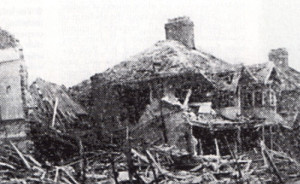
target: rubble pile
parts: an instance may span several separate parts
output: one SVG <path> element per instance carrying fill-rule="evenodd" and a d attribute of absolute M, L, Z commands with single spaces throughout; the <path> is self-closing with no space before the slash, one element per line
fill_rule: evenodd
<path fill-rule="evenodd" d="M 59 164 L 55 164 L 45 161 L 40 161 L 36 159 L 29 153 L 23 153 L 16 147 L 14 143 L 10 142 L 3 145 L 0 151 L 0 179 L 1 183 L 64 183 L 68 184 L 73 183 L 84 183 L 88 184 L 93 183 L 104 184 L 115 183 L 119 184 L 126 183 L 139 183 L 143 184 L 158 183 L 187 183 L 185 184 L 209 183 L 282 183 L 299 180 L 300 176 L 299 172 L 300 164 L 283 152 L 268 149 L 262 141 L 260 148 L 251 152 L 236 154 L 233 150 L 230 155 L 221 156 L 218 151 L 215 155 L 192 155 L 185 151 L 179 149 L 174 146 L 162 145 L 145 148 L 132 148 L 128 142 L 122 147 L 122 151 L 109 151 L 99 150 L 83 152 L 81 156 L 77 156 L 63 161 Z"/>
<path fill-rule="evenodd" d="M 274 151 L 269 149 L 262 143 L 261 151 L 257 151 L 257 153 L 247 153 L 236 155 L 234 154 L 225 156 L 215 155 L 202 155 L 194 156 L 179 150 L 174 147 L 164 145 L 160 146 L 155 146 L 143 151 L 144 153 L 131 149 L 133 157 L 136 162 L 134 167 L 139 168 L 136 172 L 139 176 L 134 178 L 141 183 L 206 183 L 259 183 L 276 182 L 281 183 L 300 176 L 298 172 L 300 164 L 285 154 L 281 152 Z M 288 165 L 290 168 L 284 168 Z"/>

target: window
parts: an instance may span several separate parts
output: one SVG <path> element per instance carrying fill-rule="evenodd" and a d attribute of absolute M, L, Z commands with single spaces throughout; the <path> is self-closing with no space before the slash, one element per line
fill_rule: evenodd
<path fill-rule="evenodd" d="M 271 91 L 270 91 L 269 95 L 270 94 L 269 96 L 270 100 L 270 105 L 272 106 L 276 106 L 276 97 L 275 92 Z"/>
<path fill-rule="evenodd" d="M 242 100 L 243 98 L 243 103 L 242 103 L 244 107 L 252 107 L 253 105 L 253 97 L 251 92 L 245 92 L 244 94 L 243 92 L 243 96 Z"/>
<path fill-rule="evenodd" d="M 6 87 L 6 93 L 9 94 L 11 90 L 11 86 L 10 85 Z"/>
<path fill-rule="evenodd" d="M 219 106 L 220 107 L 230 107 L 235 105 L 234 100 L 235 100 L 234 98 L 234 94 L 229 92 L 228 92 L 223 91 L 219 93 L 217 98 L 215 99 Z"/>
<path fill-rule="evenodd" d="M 263 94 L 264 102 L 265 105 L 269 105 L 270 104 L 269 91 L 265 91 Z"/>
<path fill-rule="evenodd" d="M 255 106 L 256 106 L 260 107 L 264 105 L 263 93 L 260 91 L 256 91 L 255 94 Z"/>

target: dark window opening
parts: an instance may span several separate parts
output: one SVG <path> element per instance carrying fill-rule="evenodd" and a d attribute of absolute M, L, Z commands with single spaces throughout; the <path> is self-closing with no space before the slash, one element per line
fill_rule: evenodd
<path fill-rule="evenodd" d="M 252 93 L 244 93 L 243 96 L 243 106 L 247 108 L 248 107 L 252 107 L 253 105 L 253 100 Z"/>
<path fill-rule="evenodd" d="M 234 94 L 229 92 L 220 92 L 217 97 L 215 100 L 214 98 L 214 100 L 217 105 L 217 106 L 222 107 L 230 107 L 235 105 L 234 100 L 235 100 L 234 98 Z"/>
<path fill-rule="evenodd" d="M 265 92 L 264 93 L 264 102 L 267 106 L 268 105 L 270 104 L 269 91 Z"/>
<path fill-rule="evenodd" d="M 227 84 L 231 84 L 233 79 L 233 74 L 229 75 L 226 77 L 226 80 Z"/>
<path fill-rule="evenodd" d="M 10 85 L 6 87 L 6 92 L 8 95 L 11 91 L 11 86 Z"/>
<path fill-rule="evenodd" d="M 256 92 L 255 93 L 255 105 L 259 107 L 263 106 L 264 105 L 263 94 L 262 92 L 258 91 Z"/>
<path fill-rule="evenodd" d="M 270 105 L 272 106 L 276 106 L 276 96 L 274 92 L 272 91 L 271 90 L 269 94 L 271 95 L 269 95 L 270 101 Z"/>

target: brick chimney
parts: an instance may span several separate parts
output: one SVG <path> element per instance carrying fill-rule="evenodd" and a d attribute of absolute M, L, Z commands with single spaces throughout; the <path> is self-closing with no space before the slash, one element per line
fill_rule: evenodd
<path fill-rule="evenodd" d="M 168 40 L 175 40 L 180 42 L 188 48 L 191 49 L 195 49 L 194 40 L 194 26 L 193 22 L 188 18 L 190 17 L 180 17 L 176 18 L 167 20 L 169 21 L 165 24 L 166 38 Z"/>
<path fill-rule="evenodd" d="M 269 53 L 269 61 L 271 61 L 277 66 L 283 67 L 284 68 L 289 66 L 288 61 L 288 51 L 284 48 L 280 48 L 276 49 L 272 49 Z"/>

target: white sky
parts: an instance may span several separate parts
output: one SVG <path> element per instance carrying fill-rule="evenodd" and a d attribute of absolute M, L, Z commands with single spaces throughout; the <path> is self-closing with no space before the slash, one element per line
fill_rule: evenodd
<path fill-rule="evenodd" d="M 0 27 L 15 35 L 20 41 L 24 48 L 24 52 L 31 82 L 37 77 L 41 77 L 47 80 L 68 86 L 76 84 L 96 73 L 101 72 L 127 58 L 144 50 L 165 37 L 164 26 L 168 18 L 172 18 L 185 15 L 190 17 L 194 21 L 195 27 L 195 42 L 197 48 L 210 53 L 231 63 L 243 63 L 248 64 L 266 62 L 268 53 L 270 49 L 281 47 L 288 48 L 290 65 L 300 71 L 300 17 L 300 1 L 292 0 L 279 1 L 275 0 L 228 0 L 224 1 L 218 0 L 200 1 L 180 0 L 109 0 L 51 0 L 47 1 L 39 0 L 0 0 Z"/>

